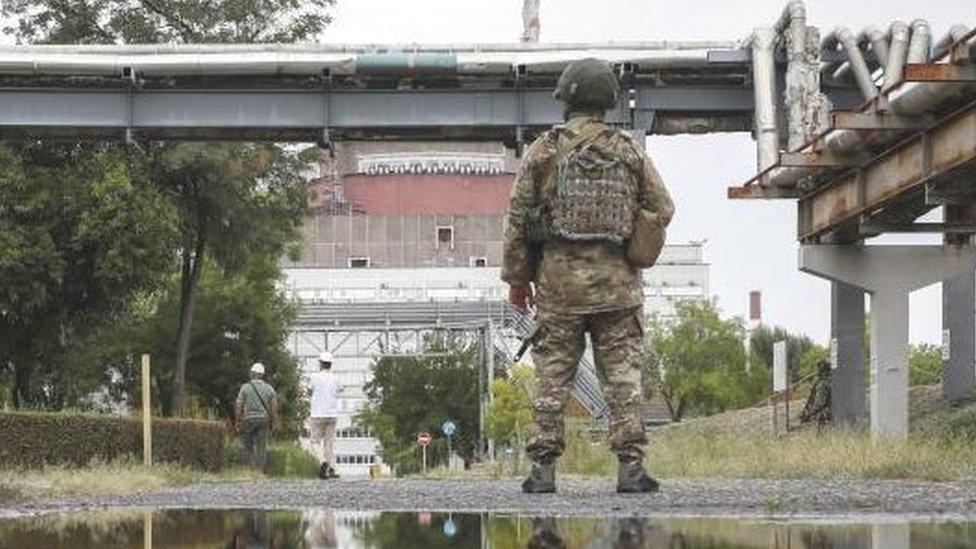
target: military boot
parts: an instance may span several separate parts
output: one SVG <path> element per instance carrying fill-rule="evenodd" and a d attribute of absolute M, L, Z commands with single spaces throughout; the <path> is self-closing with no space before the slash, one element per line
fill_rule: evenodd
<path fill-rule="evenodd" d="M 646 493 L 657 492 L 659 489 L 659 483 L 647 474 L 641 460 L 623 460 L 619 461 L 617 493 Z"/>
<path fill-rule="evenodd" d="M 555 466 L 554 462 L 544 463 L 534 462 L 530 474 L 522 483 L 522 491 L 525 493 L 553 493 L 556 491 L 555 480 Z"/>

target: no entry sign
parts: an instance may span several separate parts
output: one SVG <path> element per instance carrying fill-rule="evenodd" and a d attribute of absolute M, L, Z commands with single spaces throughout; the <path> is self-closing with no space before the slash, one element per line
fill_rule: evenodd
<path fill-rule="evenodd" d="M 432 440 L 430 433 L 426 432 L 422 432 L 418 434 L 417 440 L 419 445 L 425 446 L 429 445 Z"/>

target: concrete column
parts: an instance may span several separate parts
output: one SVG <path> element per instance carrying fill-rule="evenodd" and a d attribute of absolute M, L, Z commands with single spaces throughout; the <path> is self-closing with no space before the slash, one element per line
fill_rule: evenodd
<path fill-rule="evenodd" d="M 870 418 L 871 432 L 874 437 L 905 437 L 908 431 L 908 296 L 914 290 L 959 276 L 976 268 L 976 254 L 970 245 L 911 246 L 817 245 L 804 245 L 800 247 L 799 264 L 801 270 L 833 281 L 855 286 L 871 294 L 871 328 L 872 356 L 871 363 Z"/>
<path fill-rule="evenodd" d="M 864 315 L 865 295 L 863 290 L 840 282 L 831 282 L 831 358 L 833 371 L 831 378 L 831 417 L 835 425 L 853 428 L 863 425 L 865 420 L 866 388 L 866 378 L 864 368 Z"/>
<path fill-rule="evenodd" d="M 907 293 L 896 290 L 885 290 L 872 293 L 870 305 L 871 322 L 870 401 L 870 418 L 871 432 L 876 436 L 908 436 L 908 316 L 909 310 Z"/>
<path fill-rule="evenodd" d="M 944 397 L 951 402 L 961 401 L 973 397 L 976 380 L 976 271 L 966 271 L 943 282 L 942 292 L 943 306 L 943 375 L 942 380 Z"/>

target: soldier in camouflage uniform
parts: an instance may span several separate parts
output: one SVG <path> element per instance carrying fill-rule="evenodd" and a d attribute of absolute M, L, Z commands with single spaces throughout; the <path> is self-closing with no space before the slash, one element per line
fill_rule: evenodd
<path fill-rule="evenodd" d="M 817 375 L 813 382 L 810 393 L 800 416 L 801 423 L 816 423 L 819 429 L 829 425 L 831 418 L 831 379 L 832 371 L 830 362 L 824 360 L 819 362 Z"/>
<path fill-rule="evenodd" d="M 617 106 L 618 83 L 607 62 L 587 58 L 570 64 L 561 76 L 555 96 L 565 104 L 566 122 L 541 135 L 525 152 L 512 192 L 506 227 L 502 277 L 510 286 L 510 302 L 523 312 L 536 303 L 539 328 L 534 340 L 534 356 L 540 388 L 534 405 L 535 431 L 527 450 L 534 463 L 532 472 L 523 484 L 523 492 L 546 493 L 555 491 L 554 462 L 564 451 L 564 410 L 585 344 L 585 333 L 590 333 L 596 366 L 611 411 L 610 444 L 619 459 L 618 492 L 647 492 L 657 490 L 658 484 L 645 473 L 643 461 L 646 438 L 639 414 L 641 395 L 640 363 L 644 348 L 641 271 L 627 261 L 626 248 L 637 207 L 657 214 L 662 231 L 673 215 L 673 206 L 659 175 L 644 151 L 643 145 L 603 122 L 606 110 Z"/>

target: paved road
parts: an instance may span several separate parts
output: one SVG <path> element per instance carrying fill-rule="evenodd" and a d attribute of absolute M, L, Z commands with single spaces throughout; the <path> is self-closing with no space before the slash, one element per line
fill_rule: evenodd
<path fill-rule="evenodd" d="M 0 509 L 0 516 L 99 509 L 106 507 L 199 508 L 286 508 L 325 507 L 350 510 L 403 510 L 517 512 L 534 515 L 619 515 L 797 516 L 890 515 L 976 519 L 976 483 L 943 483 L 895 481 L 731 480 L 671 480 L 665 482 L 661 493 L 650 495 L 616 495 L 610 479 L 561 479 L 557 495 L 522 495 L 516 480 L 395 480 L 373 481 L 280 481 L 194 486 L 118 496 L 64 499 Z"/>

